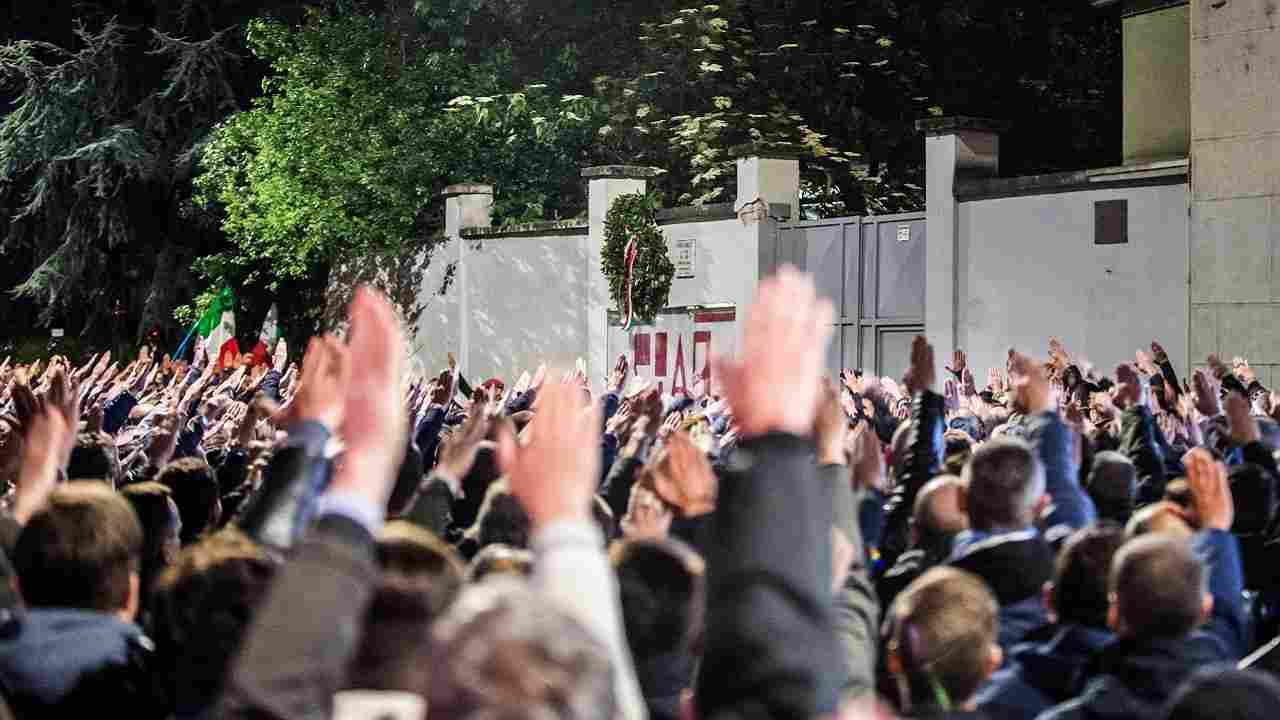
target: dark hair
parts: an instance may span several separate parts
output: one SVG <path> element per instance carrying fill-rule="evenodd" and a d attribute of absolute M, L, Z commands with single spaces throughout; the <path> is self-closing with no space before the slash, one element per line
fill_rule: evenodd
<path fill-rule="evenodd" d="M 481 581 L 493 575 L 508 574 L 527 576 L 532 573 L 532 554 L 526 550 L 499 544 L 494 544 L 485 547 L 476 554 L 467 568 L 467 580 L 473 583 Z"/>
<path fill-rule="evenodd" d="M 1026 443 L 1013 439 L 999 439 L 988 442 L 976 450 L 964 471 L 968 486 L 967 503 L 971 527 L 977 530 L 1010 529 L 1027 527 L 1034 522 L 1033 511 L 1045 488 L 1044 469 L 1036 455 Z"/>
<path fill-rule="evenodd" d="M 913 703 L 930 704 L 937 702 L 935 686 L 945 691 L 949 705 L 956 707 L 966 702 L 986 679 L 991 648 L 998 640 L 998 606 L 989 588 L 978 576 L 949 566 L 939 566 L 929 570 L 911 583 L 895 600 L 890 612 L 892 627 L 890 647 L 897 655 L 905 672 Z"/>
<path fill-rule="evenodd" d="M 1126 524 L 1134 508 L 1137 477 L 1136 468 L 1133 463 L 1127 456 L 1115 451 L 1103 451 L 1096 454 L 1093 459 L 1087 485 L 1088 492 L 1097 507 L 1099 518 Z"/>
<path fill-rule="evenodd" d="M 610 555 L 618 580 L 625 631 L 633 655 L 639 660 L 678 651 L 687 653 L 701 633 L 705 604 L 705 584 L 702 560 L 691 550 L 675 541 L 637 540 L 618 544 Z"/>
<path fill-rule="evenodd" d="M 118 483 L 121 473 L 118 453 L 115 446 L 104 441 L 105 436 L 92 433 L 79 433 L 66 469 L 67 477 L 72 480 L 94 480 L 107 483 L 114 487 Z"/>
<path fill-rule="evenodd" d="M 227 528 L 184 549 L 176 561 L 159 576 L 153 593 L 151 633 L 162 661 L 156 664 L 167 673 L 170 689 L 183 707 L 204 707 L 218 698 L 226 671 L 257 608 L 263 600 L 276 571 L 276 565 L 258 546 L 237 530 Z"/>
<path fill-rule="evenodd" d="M 1078 530 L 1067 539 L 1058 556 L 1054 573 L 1052 597 L 1055 611 L 1061 622 L 1078 624 L 1103 629 L 1107 628 L 1109 571 L 1115 554 L 1123 544 L 1125 539 L 1123 530 L 1111 524 L 1104 524 Z"/>
<path fill-rule="evenodd" d="M 387 505 L 387 512 L 389 516 L 396 516 L 405 511 L 409 503 L 415 495 L 424 478 L 424 470 L 421 452 L 410 442 L 398 469 L 397 478 L 390 494 Z"/>
<path fill-rule="evenodd" d="M 63 607 L 115 612 L 128 606 L 130 593 L 130 576 L 138 571 L 142 542 L 142 530 L 130 505 L 111 488 L 96 482 L 69 482 L 54 488 L 45 506 L 34 514 L 19 534 L 13 557 L 23 599 L 27 605 L 35 607 Z"/>
<path fill-rule="evenodd" d="M 1195 628 L 1201 619 L 1203 598 L 1206 591 L 1206 575 L 1204 565 L 1195 554 L 1187 540 L 1157 533 L 1140 536 L 1124 544 L 1114 558 L 1110 574 L 1109 588 L 1116 596 L 1119 613 L 1127 633 L 1134 636 L 1180 638 Z"/>
<path fill-rule="evenodd" d="M 1235 512 L 1232 532 L 1238 535 L 1248 535 L 1266 532 L 1270 525 L 1275 511 L 1276 494 L 1271 478 L 1260 466 L 1251 463 L 1233 466 L 1230 470 L 1230 483 Z"/>
<path fill-rule="evenodd" d="M 1280 681 L 1268 674 L 1252 670 L 1240 670 L 1229 667 L 1211 667 L 1198 669 L 1171 696 L 1164 709 L 1163 716 L 1164 720 L 1273 720 L 1280 705 Z"/>
<path fill-rule="evenodd" d="M 358 689 L 413 692 L 425 697 L 430 690 L 428 669 L 431 661 L 431 624 L 438 617 L 439 609 L 433 608 L 431 599 L 403 577 L 384 576 L 375 591 L 364 618 L 364 632 L 348 668 L 347 688 Z"/>
<path fill-rule="evenodd" d="M 181 540 L 185 546 L 196 541 L 208 530 L 217 525 L 220 500 L 219 487 L 212 469 L 204 460 L 197 458 L 183 458 L 170 463 L 161 470 L 156 480 L 170 488 L 173 498 L 178 506 L 182 522 Z"/>
<path fill-rule="evenodd" d="M 139 520 L 143 535 L 140 574 L 141 586 L 144 597 L 149 593 L 158 574 L 167 565 L 166 542 L 177 533 L 181 524 L 169 487 L 157 482 L 144 482 L 126 486 L 120 492 L 131 505 Z"/>
<path fill-rule="evenodd" d="M 479 520 L 479 530 L 478 541 L 480 548 L 493 544 L 501 544 L 519 548 L 527 548 L 529 544 L 530 526 L 530 519 L 524 508 L 515 497 L 508 492 L 501 492 L 492 496 Z"/>
<path fill-rule="evenodd" d="M 454 549 L 432 533 L 408 521 L 397 520 L 386 523 L 377 541 L 376 553 L 385 578 L 389 578 L 401 586 L 416 588 L 425 599 L 427 608 L 433 615 L 441 613 L 455 598 L 463 583 L 464 568 Z"/>
<path fill-rule="evenodd" d="M 464 495 L 454 503 L 453 510 L 454 524 L 458 527 L 470 527 L 475 523 L 482 503 L 491 484 L 499 478 L 500 472 L 497 463 L 495 447 L 491 441 L 483 441 L 478 445 L 475 461 L 471 469 L 461 480 Z"/>

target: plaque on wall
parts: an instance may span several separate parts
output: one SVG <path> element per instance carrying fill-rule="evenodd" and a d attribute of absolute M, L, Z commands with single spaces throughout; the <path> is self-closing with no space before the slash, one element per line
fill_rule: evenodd
<path fill-rule="evenodd" d="M 676 239 L 671 259 L 675 267 L 675 277 L 685 279 L 696 277 L 696 241 L 692 239 Z"/>

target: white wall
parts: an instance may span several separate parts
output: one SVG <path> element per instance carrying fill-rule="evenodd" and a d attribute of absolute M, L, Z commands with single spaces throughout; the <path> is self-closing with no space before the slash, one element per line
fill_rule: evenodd
<path fill-rule="evenodd" d="M 511 235 L 464 240 L 468 277 L 464 338 L 469 350 L 465 374 L 475 384 L 497 375 L 513 383 L 522 371 L 533 371 L 541 361 L 561 370 L 570 370 L 588 351 L 587 303 L 588 259 L 586 231 L 569 234 L 538 236 Z"/>
<path fill-rule="evenodd" d="M 675 278 L 673 282 L 668 305 L 674 307 L 703 304 L 730 303 L 744 309 L 754 295 L 759 273 L 759 242 L 760 224 L 745 224 L 736 218 L 732 219 L 664 225 L 662 229 L 673 252 L 675 241 L 693 239 L 696 244 L 695 278 L 689 279 Z"/>
<path fill-rule="evenodd" d="M 1049 338 L 1057 334 L 1073 353 L 1080 353 L 1108 375 L 1119 362 L 1133 362 L 1135 350 L 1148 347 L 1153 338 L 1163 343 L 1179 372 L 1186 373 L 1188 334 L 1188 193 L 1185 184 L 1150 187 L 1095 190 L 961 202 L 957 212 L 957 304 L 958 346 L 966 350 L 981 384 L 987 367 L 1003 367 L 1009 346 L 1045 357 Z M 1129 244 L 1097 246 L 1093 244 L 1094 201 L 1128 198 Z"/>

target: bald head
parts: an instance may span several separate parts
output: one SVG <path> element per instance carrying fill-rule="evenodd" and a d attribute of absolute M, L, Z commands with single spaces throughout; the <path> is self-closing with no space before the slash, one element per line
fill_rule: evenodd
<path fill-rule="evenodd" d="M 1169 535 L 1188 539 L 1194 532 L 1180 512 L 1180 506 L 1172 502 L 1165 500 L 1145 506 L 1134 513 L 1126 525 L 1126 537 L 1133 538 L 1151 533 Z"/>
<path fill-rule="evenodd" d="M 1125 636 L 1180 638 L 1198 626 L 1212 606 L 1212 600 L 1207 591 L 1207 579 L 1204 563 L 1196 556 L 1188 539 L 1161 533 L 1152 533 L 1130 541 L 1118 551 L 1112 563 L 1109 585 L 1113 598 L 1110 621 L 1117 634 Z"/>
<path fill-rule="evenodd" d="M 963 483 L 960 477 L 952 475 L 937 476 L 918 492 L 913 508 L 914 527 L 917 533 L 917 542 L 922 542 L 927 539 L 953 535 L 968 528 L 968 518 L 963 508 Z"/>

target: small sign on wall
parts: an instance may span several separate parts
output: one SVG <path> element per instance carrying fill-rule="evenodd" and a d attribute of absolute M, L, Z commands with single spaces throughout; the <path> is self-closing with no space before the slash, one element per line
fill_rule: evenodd
<path fill-rule="evenodd" d="M 696 274 L 696 241 L 692 239 L 677 239 L 674 243 L 671 259 L 675 267 L 675 278 L 694 278 Z"/>
<path fill-rule="evenodd" d="M 897 227 L 896 239 L 900 243 L 905 243 L 910 241 L 910 225 L 906 224 L 902 224 Z"/>
<path fill-rule="evenodd" d="M 62 328 L 53 328 L 51 334 L 52 338 L 63 338 L 65 335 L 65 330 Z"/>

